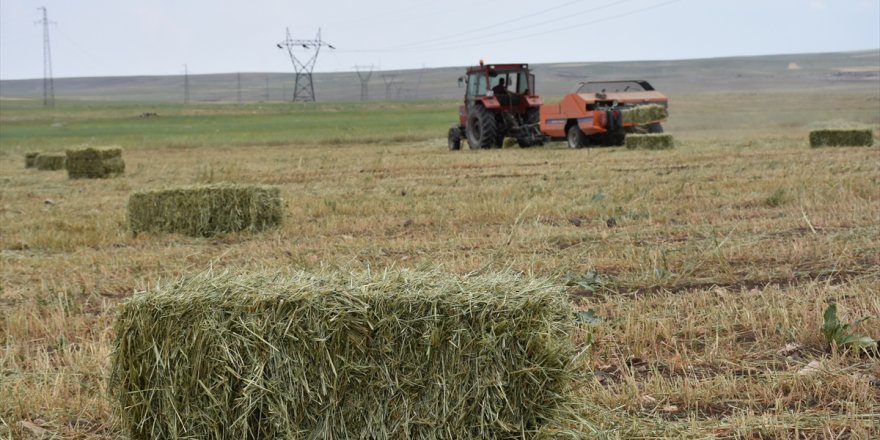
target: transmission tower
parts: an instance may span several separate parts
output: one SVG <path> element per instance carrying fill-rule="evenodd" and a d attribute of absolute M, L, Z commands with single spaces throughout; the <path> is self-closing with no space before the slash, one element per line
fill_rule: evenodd
<path fill-rule="evenodd" d="M 368 100 L 368 83 L 373 73 L 374 65 L 362 66 L 357 65 L 353 67 L 356 71 L 360 80 L 361 84 L 361 101 L 365 101 Z"/>
<path fill-rule="evenodd" d="M 42 19 L 34 23 L 43 25 L 43 59 L 44 63 L 43 86 L 43 102 L 45 107 L 53 107 L 55 99 L 54 92 L 54 82 L 52 70 L 51 50 L 50 43 L 49 25 L 58 23 L 48 20 L 47 7 L 41 7 L 37 9 L 42 11 Z"/>
<path fill-rule="evenodd" d="M 276 45 L 280 49 L 286 48 L 288 52 L 295 71 L 295 81 L 293 97 L 293 102 L 302 101 L 316 101 L 315 95 L 312 74 L 320 49 L 324 46 L 335 49 L 333 46 L 321 39 L 321 31 L 319 27 L 316 39 L 310 40 L 292 39 L 288 28 L 286 28 L 286 39 Z M 314 53 L 309 57 L 300 59 L 295 56 L 293 49 L 296 47 L 301 47 L 307 50 L 314 49 Z"/>
<path fill-rule="evenodd" d="M 185 64 L 184 67 L 185 70 L 184 75 L 184 104 L 189 104 L 190 100 L 189 78 L 188 73 L 188 65 Z"/>
<path fill-rule="evenodd" d="M 395 74 L 383 74 L 381 76 L 385 85 L 386 89 L 385 98 L 387 100 L 391 100 L 391 95 L 392 87 L 394 86 L 397 75 Z"/>

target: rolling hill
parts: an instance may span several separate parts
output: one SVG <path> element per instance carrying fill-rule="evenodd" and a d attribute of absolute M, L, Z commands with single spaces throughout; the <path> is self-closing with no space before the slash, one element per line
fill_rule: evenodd
<path fill-rule="evenodd" d="M 639 78 L 649 80 L 660 90 L 673 95 L 685 95 L 720 91 L 805 90 L 820 88 L 848 88 L 875 85 L 880 88 L 880 49 L 856 52 L 739 57 L 691 60 L 565 63 L 532 65 L 537 76 L 539 94 L 550 97 L 564 95 L 583 80 Z M 179 102 L 183 99 L 183 76 L 155 76 L 60 78 L 55 80 L 56 98 L 60 100 L 83 100 Z M 463 93 L 456 85 L 456 78 L 463 73 L 463 67 L 454 67 L 383 72 L 397 74 L 397 82 L 387 89 L 379 75 L 374 74 L 369 86 L 370 100 L 395 99 L 455 99 Z M 292 97 L 293 73 L 241 73 L 242 101 L 288 101 Z M 232 102 L 237 100 L 237 73 L 190 75 L 191 102 Z M 355 101 L 360 99 L 360 84 L 355 72 L 315 73 L 316 93 L 319 101 Z M 42 99 L 42 79 L 0 81 L 0 99 Z"/>

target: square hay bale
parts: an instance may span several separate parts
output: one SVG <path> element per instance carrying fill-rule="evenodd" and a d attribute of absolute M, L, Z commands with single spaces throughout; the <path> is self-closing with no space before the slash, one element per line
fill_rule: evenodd
<path fill-rule="evenodd" d="M 35 167 L 36 157 L 40 154 L 36 152 L 29 152 L 25 154 L 25 167 L 28 168 L 33 168 Z"/>
<path fill-rule="evenodd" d="M 668 118 L 668 110 L 662 106 L 654 104 L 650 104 L 622 110 L 621 115 L 624 124 L 633 124 L 642 125 L 663 120 Z"/>
<path fill-rule="evenodd" d="M 572 426 L 561 420 L 573 413 L 571 395 L 577 377 L 572 366 L 575 351 L 569 335 L 575 318 L 562 290 L 547 282 L 508 274 L 462 277 L 435 272 L 388 271 L 379 273 L 201 274 L 137 295 L 122 306 L 116 324 L 109 388 L 120 425 L 134 440 L 164 438 L 231 439 L 490 439 L 561 438 L 559 426 Z M 579 431 L 565 431 L 565 438 L 580 438 Z"/>
<path fill-rule="evenodd" d="M 810 145 L 814 148 L 826 146 L 872 146 L 874 142 L 872 130 L 868 129 L 823 129 L 810 131 Z"/>
<path fill-rule="evenodd" d="M 70 150 L 66 150 L 68 176 L 73 179 L 80 178 L 106 178 L 115 175 L 123 174 L 125 169 L 125 164 L 122 158 L 122 150 L 119 148 L 84 148 L 86 149 Z"/>
<path fill-rule="evenodd" d="M 61 170 L 65 168 L 66 162 L 66 156 L 63 154 L 45 154 L 41 153 L 36 156 L 34 160 L 34 167 L 39 170 Z"/>
<path fill-rule="evenodd" d="M 130 229 L 133 233 L 146 232 L 171 232 L 204 237 L 225 233 L 247 230 L 259 231 L 280 224 L 283 206 L 278 187 L 228 184 L 213 184 L 138 192 L 132 193 L 128 203 L 128 217 Z"/>
<path fill-rule="evenodd" d="M 638 149 L 657 150 L 670 149 L 674 148 L 674 139 L 672 135 L 666 134 L 626 134 L 625 145 L 627 149 Z"/>

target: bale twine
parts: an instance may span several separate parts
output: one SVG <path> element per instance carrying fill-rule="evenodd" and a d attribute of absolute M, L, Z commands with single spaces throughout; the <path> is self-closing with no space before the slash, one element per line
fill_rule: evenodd
<path fill-rule="evenodd" d="M 25 167 L 28 168 L 33 168 L 35 167 L 36 157 L 40 154 L 36 152 L 29 152 L 25 154 Z"/>
<path fill-rule="evenodd" d="M 570 393 L 575 375 L 572 360 L 575 354 L 570 338 L 574 315 L 561 290 L 544 281 L 506 274 L 463 278 L 436 272 L 386 271 L 380 273 L 202 274 L 137 295 L 123 305 L 117 319 L 109 387 L 121 427 L 135 440 L 165 438 L 236 439 L 307 438 L 316 440 L 347 439 L 489 439 L 557 438 L 567 424 L 559 419 L 571 414 Z M 580 429 L 564 431 L 566 438 L 579 438 Z M 539 435 L 551 426 L 552 436 Z"/>
<path fill-rule="evenodd" d="M 666 134 L 626 134 L 625 145 L 627 149 L 638 149 L 657 150 L 670 149 L 674 148 L 674 139 L 672 135 Z"/>
<path fill-rule="evenodd" d="M 278 187 L 225 184 L 215 184 L 187 187 L 183 187 L 131 193 L 128 204 L 128 218 L 131 231 L 136 234 L 140 232 L 171 232 L 204 237 L 225 233 L 247 230 L 257 231 L 278 225 L 281 221 L 283 205 Z"/>
<path fill-rule="evenodd" d="M 121 155 L 123 151 L 119 148 L 85 148 L 87 149 L 70 150 L 66 150 L 68 176 L 73 179 L 80 178 L 104 178 L 124 173 L 125 165 Z"/>
<path fill-rule="evenodd" d="M 662 106 L 654 104 L 650 104 L 622 110 L 621 115 L 624 124 L 633 124 L 642 125 L 647 124 L 665 119 L 668 117 L 668 112 L 666 108 Z"/>
<path fill-rule="evenodd" d="M 823 129 L 810 132 L 810 145 L 814 148 L 828 146 L 872 146 L 874 142 L 872 130 L 868 129 Z"/>
<path fill-rule="evenodd" d="M 65 168 L 66 158 L 65 154 L 45 154 L 41 153 L 36 156 L 34 160 L 34 167 L 39 170 L 61 170 Z"/>

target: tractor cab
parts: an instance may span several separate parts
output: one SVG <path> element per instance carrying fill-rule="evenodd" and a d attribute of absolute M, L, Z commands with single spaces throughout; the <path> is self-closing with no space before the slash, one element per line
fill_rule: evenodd
<path fill-rule="evenodd" d="M 477 101 L 490 108 L 497 106 L 503 107 L 507 111 L 516 111 L 526 102 L 525 98 L 530 96 L 534 99 L 538 98 L 533 95 L 534 88 L 534 75 L 529 72 L 528 65 L 482 65 L 469 68 L 466 76 L 460 77 L 459 81 L 466 84 L 465 105 L 471 108 Z"/>
<path fill-rule="evenodd" d="M 515 137 L 521 147 L 543 144 L 543 139 L 539 127 L 539 109 L 542 101 L 535 94 L 535 77 L 530 72 L 528 64 L 486 64 L 481 61 L 480 65 L 467 68 L 465 76 L 459 77 L 459 87 L 465 88 L 464 104 L 459 108 L 459 124 L 454 125 L 449 134 L 449 148 L 455 150 L 460 148 L 461 139 L 466 138 L 471 149 L 501 147 L 505 137 Z"/>

